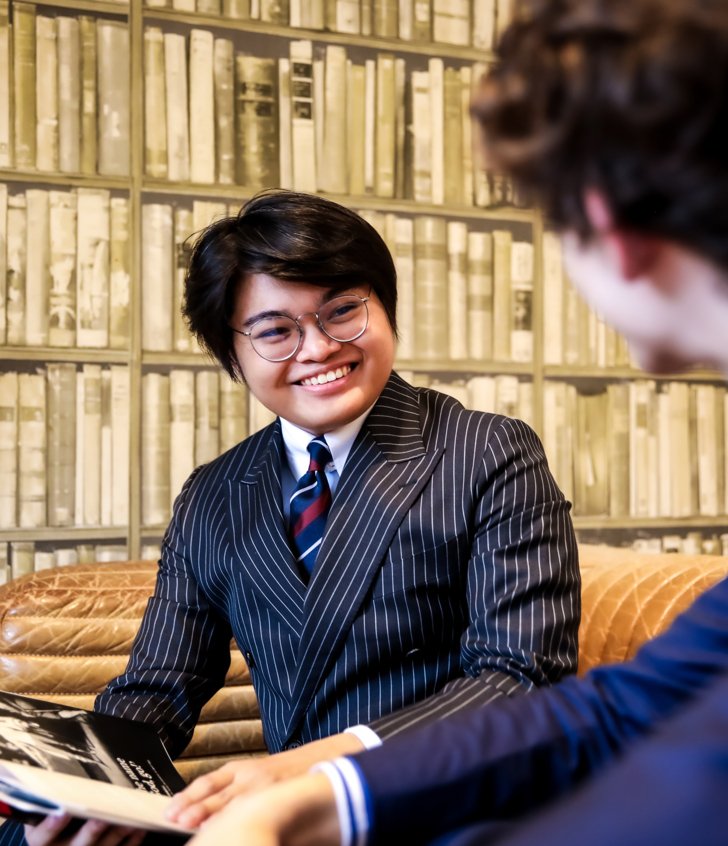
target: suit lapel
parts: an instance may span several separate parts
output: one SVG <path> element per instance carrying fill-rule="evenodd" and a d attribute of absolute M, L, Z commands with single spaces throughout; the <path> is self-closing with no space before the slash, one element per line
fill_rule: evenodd
<path fill-rule="evenodd" d="M 334 498 L 313 576 L 306 592 L 297 671 L 292 694 L 293 708 L 288 726 L 289 734 L 295 730 L 323 677 L 337 658 L 341 645 L 370 589 L 397 528 L 427 482 L 442 456 L 443 448 L 425 448 L 417 396 L 412 387 L 393 374 L 359 434 L 350 454 Z"/>
<path fill-rule="evenodd" d="M 280 472 L 283 450 L 280 422 L 276 421 L 272 426 L 267 441 L 261 445 L 258 459 L 248 462 L 249 470 L 239 477 L 229 480 L 230 489 L 229 510 L 231 543 L 235 554 L 252 589 L 256 590 L 272 610 L 298 638 L 303 622 L 303 608 L 305 587 L 297 571 L 287 537 L 281 503 Z"/>

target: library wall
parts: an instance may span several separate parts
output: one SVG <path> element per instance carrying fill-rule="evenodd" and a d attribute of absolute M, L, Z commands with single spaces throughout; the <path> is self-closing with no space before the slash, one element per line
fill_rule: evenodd
<path fill-rule="evenodd" d="M 624 343 L 587 310 L 564 279 L 558 240 L 505 179 L 484 169 L 468 113 L 469 99 L 492 55 L 493 41 L 512 13 L 511 0 L 148 0 L 55 0 L 41 4 L 0 0 L 0 473 L 0 580 L 70 561 L 155 556 L 176 495 L 189 472 L 270 421 L 270 414 L 199 352 L 180 316 L 184 266 L 194 234 L 220 216 L 236 213 L 243 201 L 261 188 L 280 186 L 324 194 L 357 210 L 379 230 L 395 256 L 400 285 L 398 370 L 410 381 L 450 393 L 468 406 L 522 417 L 541 433 L 557 480 L 573 503 L 576 526 L 582 538 L 643 546 L 719 550 L 727 505 L 725 391 L 712 373 L 654 381 L 634 370 Z"/>

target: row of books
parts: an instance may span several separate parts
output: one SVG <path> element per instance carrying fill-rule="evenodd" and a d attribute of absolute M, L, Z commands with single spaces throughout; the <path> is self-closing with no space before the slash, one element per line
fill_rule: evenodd
<path fill-rule="evenodd" d="M 0 184 L 0 343 L 10 345 L 124 349 L 129 347 L 130 304 L 129 197 L 113 196 L 107 190 L 81 188 L 65 191 L 32 188 L 20 193 L 9 193 L 6 184 Z"/>
<path fill-rule="evenodd" d="M 684 534 L 673 533 L 658 535 L 639 536 L 631 539 L 624 543 L 610 541 L 610 545 L 631 549 L 636 552 L 652 554 L 669 553 L 677 553 L 693 555 L 719 555 L 728 556 L 728 533 L 719 534 L 706 531 L 690 531 Z M 581 531 L 577 533 L 581 543 L 596 543 L 603 542 L 603 536 L 593 536 L 594 532 L 585 532 Z"/>
<path fill-rule="evenodd" d="M 8 0 L 0 0 L 0 166 L 51 172 L 94 175 L 125 176 L 129 173 L 129 36 L 127 24 L 119 21 L 82 15 L 77 16 L 37 14 L 35 4 L 12 3 L 12 25 L 10 21 Z"/>
<path fill-rule="evenodd" d="M 372 224 L 382 236 L 394 257 L 398 275 L 398 320 L 400 332 L 399 357 L 405 360 L 451 360 L 454 365 L 465 360 L 527 363 L 533 360 L 532 302 L 534 279 L 534 251 L 532 243 L 516 239 L 509 229 L 485 231 L 470 224 L 424 215 L 413 218 L 362 210 L 360 214 Z"/>
<path fill-rule="evenodd" d="M 559 365 L 587 367 L 627 367 L 633 364 L 626 341 L 593 312 L 571 284 L 565 272 L 560 237 L 548 230 L 542 237 L 543 297 L 543 360 L 546 365 Z"/>
<path fill-rule="evenodd" d="M 425 43 L 432 42 L 491 50 L 497 37 L 512 17 L 514 0 L 146 0 L 146 7 L 172 9 L 182 12 L 195 12 L 236 20 L 254 20 L 281 25 Z"/>
<path fill-rule="evenodd" d="M 81 544 L 73 546 L 50 546 L 30 541 L 2 541 L 0 545 L 0 585 L 17 578 L 36 572 L 54 567 L 82 563 L 121 561 L 129 559 L 126 545 L 121 543 L 105 544 Z M 158 547 L 149 547 L 150 557 L 157 559 L 159 551 Z"/>
<path fill-rule="evenodd" d="M 478 153 L 479 141 L 468 111 L 470 100 L 485 67 L 481 64 L 446 67 L 441 58 L 429 58 L 426 69 L 408 69 L 405 60 L 386 52 L 361 62 L 351 61 L 345 46 L 329 45 L 314 48 L 310 39 L 287 42 L 287 56 L 258 56 L 236 50 L 232 40 L 195 27 L 186 35 L 149 25 L 144 31 L 145 68 L 145 173 L 152 178 L 207 184 L 240 184 L 251 190 L 280 186 L 309 192 L 406 198 L 425 203 L 486 206 L 515 203 L 510 181 L 486 175 Z"/>
<path fill-rule="evenodd" d="M 615 382 L 595 393 L 582 392 L 570 383 L 545 380 L 543 400 L 543 440 L 554 476 L 568 498 L 573 502 L 575 515 L 607 515 L 615 517 L 657 518 L 714 517 L 728 512 L 728 394 L 723 386 L 672 381 L 657 383 L 653 380 L 641 379 L 627 383 Z"/>

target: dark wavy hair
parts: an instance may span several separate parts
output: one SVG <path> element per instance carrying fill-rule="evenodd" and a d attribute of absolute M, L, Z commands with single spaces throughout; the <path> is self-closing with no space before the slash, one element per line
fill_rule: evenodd
<path fill-rule="evenodd" d="M 239 288 L 248 274 L 264 273 L 286 282 L 312 284 L 329 290 L 369 284 L 383 305 L 392 328 L 396 335 L 397 280 L 393 259 L 383 239 L 370 224 L 350 209 L 318 196 L 282 190 L 263 191 L 243 205 L 238 215 L 218 220 L 201 232 L 191 251 L 185 282 L 183 313 L 190 329 L 204 349 L 218 361 L 234 381 L 242 381 L 243 376 L 234 352 L 233 333 L 229 326 Z"/>
<path fill-rule="evenodd" d="M 541 206 L 557 228 L 574 230 L 587 238 L 591 233 L 584 207 L 585 188 L 596 188 L 606 196 L 618 225 L 670 239 L 703 254 L 724 267 L 728 267 L 728 4 L 723 0 L 522 0 L 520 16 L 505 33 L 497 47 L 497 62 L 484 77 L 471 111 L 482 126 L 489 163 L 511 175 Z"/>

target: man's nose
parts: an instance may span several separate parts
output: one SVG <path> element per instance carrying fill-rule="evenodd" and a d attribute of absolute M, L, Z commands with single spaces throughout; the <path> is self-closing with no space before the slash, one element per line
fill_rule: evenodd
<path fill-rule="evenodd" d="M 303 332 L 303 336 L 300 348 L 297 355 L 297 360 L 323 360 L 341 347 L 341 343 L 331 338 L 324 332 L 319 324 L 315 313 L 301 315 L 298 319 Z M 307 318 L 304 323 L 303 318 Z"/>

